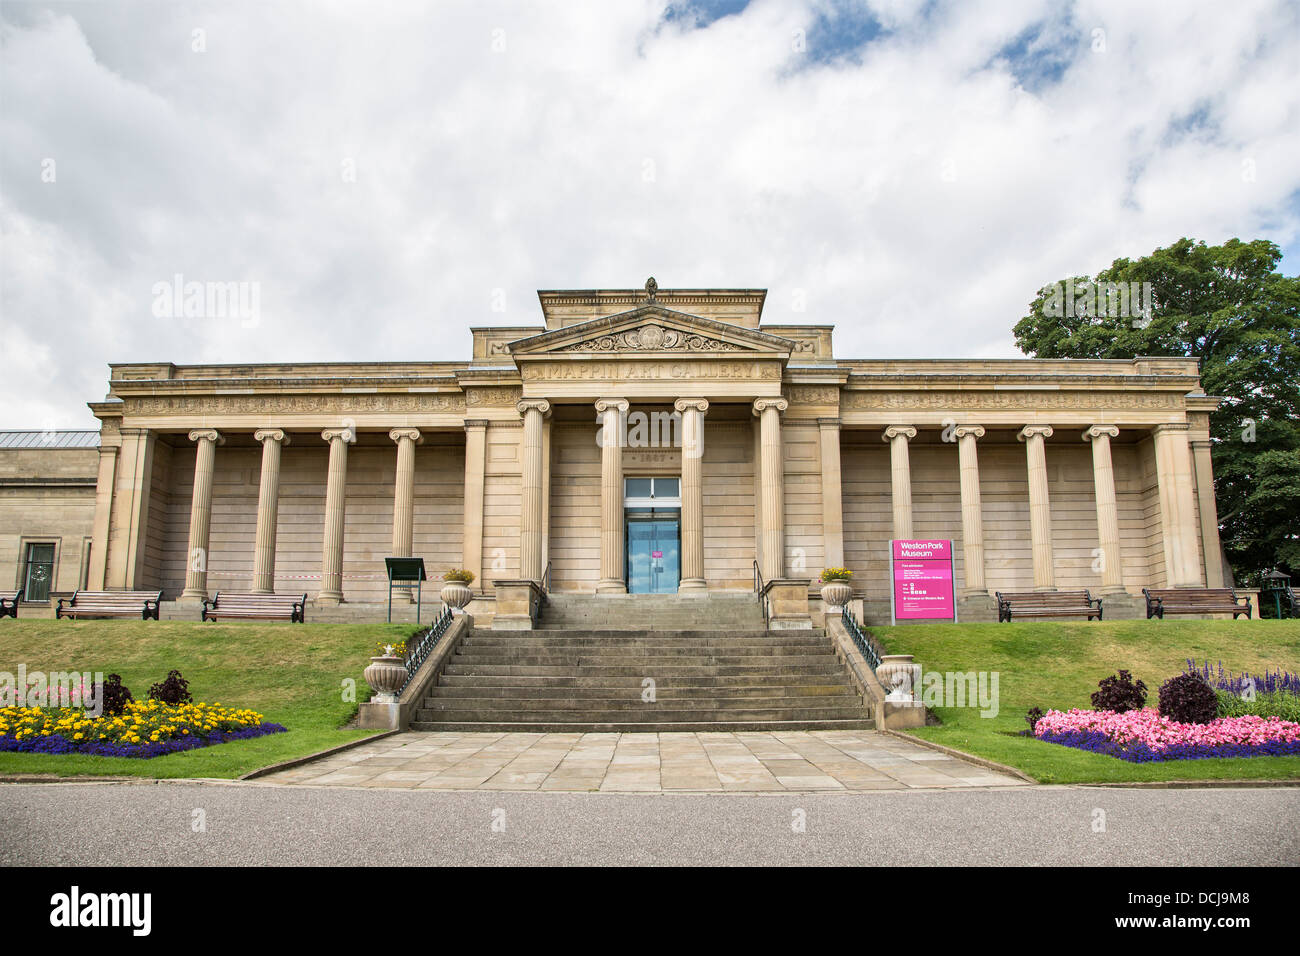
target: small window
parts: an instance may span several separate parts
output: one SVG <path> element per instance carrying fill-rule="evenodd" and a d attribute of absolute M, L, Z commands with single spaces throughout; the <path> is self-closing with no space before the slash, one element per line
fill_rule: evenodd
<path fill-rule="evenodd" d="M 24 582 L 24 601 L 48 602 L 53 578 L 55 545 L 51 543 L 29 543 L 27 547 Z"/>
<path fill-rule="evenodd" d="M 625 497 L 630 498 L 648 498 L 652 497 L 653 478 L 627 478 L 625 481 Z"/>
<path fill-rule="evenodd" d="M 680 497 L 680 480 L 677 478 L 655 478 L 653 481 L 653 497 L 658 498 L 675 498 Z"/>

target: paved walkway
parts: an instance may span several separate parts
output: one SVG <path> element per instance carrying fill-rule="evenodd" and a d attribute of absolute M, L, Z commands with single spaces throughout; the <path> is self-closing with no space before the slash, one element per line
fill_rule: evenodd
<path fill-rule="evenodd" d="M 418 732 L 399 734 L 302 766 L 261 778 L 263 782 L 300 785 L 406 789 L 643 792 L 796 792 L 1023 786 L 1025 781 L 871 730 L 812 732 L 696 733 L 492 733 Z"/>

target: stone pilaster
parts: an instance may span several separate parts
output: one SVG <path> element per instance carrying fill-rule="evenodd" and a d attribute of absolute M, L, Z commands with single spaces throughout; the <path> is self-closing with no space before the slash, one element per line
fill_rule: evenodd
<path fill-rule="evenodd" d="M 414 483 L 415 459 L 415 447 L 423 442 L 423 437 L 417 428 L 396 428 L 389 431 L 389 438 L 397 444 L 397 452 L 391 556 L 408 557 L 413 555 Z"/>
<path fill-rule="evenodd" d="M 255 430 L 253 438 L 262 444 L 262 455 L 255 537 L 252 591 L 256 593 L 274 593 L 274 584 L 278 521 L 278 497 L 282 446 L 289 444 L 289 438 L 281 428 Z"/>
<path fill-rule="evenodd" d="M 1055 590 L 1048 474 L 1045 456 L 1045 439 L 1053 434 L 1052 426 L 1025 426 L 1016 437 L 1026 445 L 1034 590 Z"/>
<path fill-rule="evenodd" d="M 894 425 L 885 429 L 881 439 L 890 444 L 891 474 L 891 491 L 893 518 L 893 539 L 904 539 L 914 537 L 913 526 L 910 474 L 909 441 L 918 434 L 914 426 Z"/>
<path fill-rule="evenodd" d="M 463 529 L 463 567 L 475 575 L 474 581 L 481 591 L 484 587 L 483 572 L 483 553 L 484 489 L 486 454 L 486 432 L 488 425 L 487 420 L 466 420 L 465 425 L 465 469 Z"/>
<path fill-rule="evenodd" d="M 107 577 L 109 542 L 113 504 L 113 491 L 116 480 L 119 448 L 113 445 L 101 445 L 99 452 L 95 508 L 89 569 L 87 577 L 88 590 L 103 590 L 106 585 Z"/>
<path fill-rule="evenodd" d="M 761 536 L 760 567 L 765 580 L 785 577 L 784 544 L 784 493 L 783 454 L 780 415 L 789 408 L 786 398 L 760 398 L 753 402 L 752 413 L 760 418 L 760 472 L 762 511 L 763 516 Z"/>
<path fill-rule="evenodd" d="M 544 434 L 543 422 L 551 407 L 547 400 L 527 400 L 517 403 L 516 407 L 523 420 L 522 474 L 520 528 L 520 579 L 540 585 L 543 573 L 543 525 L 544 521 L 543 488 L 544 457 L 543 452 Z"/>
<path fill-rule="evenodd" d="M 682 543 L 680 592 L 703 592 L 706 587 L 703 560 L 703 519 L 702 462 L 704 451 L 704 420 L 709 404 L 703 399 L 678 399 L 674 404 L 674 409 L 682 415 L 681 510 L 681 533 Z"/>
<path fill-rule="evenodd" d="M 597 586 L 597 593 L 626 593 L 624 541 L 624 488 L 622 464 L 623 422 L 630 405 L 626 400 L 618 398 L 604 398 L 595 403 L 596 412 L 601 416 L 601 526 L 600 579 Z"/>
<path fill-rule="evenodd" d="M 1201 531 L 1201 538 L 1207 587 L 1214 588 L 1230 586 L 1224 572 L 1212 467 L 1211 443 L 1206 440 L 1191 440 L 1191 447 Z"/>
<path fill-rule="evenodd" d="M 837 418 L 818 418 L 820 441 L 822 508 L 824 559 L 824 567 L 844 567 L 843 515 L 840 446 L 841 421 Z"/>
<path fill-rule="evenodd" d="M 953 432 L 958 444 L 960 494 L 963 536 L 963 553 L 965 584 L 963 596 L 988 595 L 985 577 L 985 554 L 979 467 L 978 463 L 977 440 L 985 435 L 985 429 L 978 425 L 957 426 Z"/>
<path fill-rule="evenodd" d="M 215 429 L 200 429 L 189 432 L 189 440 L 197 442 L 185 584 L 181 597 L 183 601 L 204 601 L 207 597 L 207 576 L 212 498 L 212 486 L 216 446 L 223 439 Z"/>
<path fill-rule="evenodd" d="M 329 443 L 329 458 L 327 478 L 322 563 L 321 588 L 317 596 L 318 604 L 335 605 L 343 602 L 342 580 L 346 499 L 346 483 L 348 444 L 356 439 L 350 428 L 338 429 L 327 429 L 322 432 L 322 439 Z"/>
<path fill-rule="evenodd" d="M 1167 586 L 1177 588 L 1201 587 L 1201 569 L 1197 551 L 1195 506 L 1188 426 L 1184 423 L 1159 424 L 1154 430 L 1154 442 Z"/>
<path fill-rule="evenodd" d="M 1125 592 L 1123 584 L 1123 563 L 1110 439 L 1118 436 L 1119 428 L 1113 425 L 1095 425 L 1083 432 L 1082 439 L 1091 442 L 1098 530 L 1098 540 L 1101 562 L 1102 594 L 1121 594 Z"/>

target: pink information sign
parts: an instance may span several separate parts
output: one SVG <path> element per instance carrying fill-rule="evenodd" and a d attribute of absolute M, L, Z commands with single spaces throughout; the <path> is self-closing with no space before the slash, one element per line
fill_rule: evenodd
<path fill-rule="evenodd" d="M 921 620 L 955 620 L 954 581 L 952 563 L 952 542 L 948 540 L 918 539 L 891 539 L 892 604 L 894 621 Z"/>

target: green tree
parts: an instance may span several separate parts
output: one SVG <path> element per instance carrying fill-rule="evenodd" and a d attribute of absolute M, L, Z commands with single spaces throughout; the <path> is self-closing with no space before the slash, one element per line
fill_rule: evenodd
<path fill-rule="evenodd" d="M 1039 358 L 1113 359 L 1140 356 L 1189 356 L 1199 359 L 1202 385 L 1208 394 L 1225 398 L 1211 418 L 1212 453 L 1222 541 L 1237 580 L 1254 582 L 1260 569 L 1277 564 L 1290 573 L 1300 567 L 1300 344 L 1300 276 L 1285 276 L 1275 270 L 1282 255 L 1277 245 L 1264 239 L 1246 243 L 1235 238 L 1217 247 L 1185 238 L 1136 260 L 1118 259 L 1092 279 L 1081 275 L 1043 288 L 1014 329 L 1018 348 Z M 1141 283 L 1150 283 L 1151 301 L 1140 295 Z M 1128 294 L 1128 310 L 1122 309 L 1121 293 Z M 1135 306 L 1150 307 L 1138 316 Z"/>

